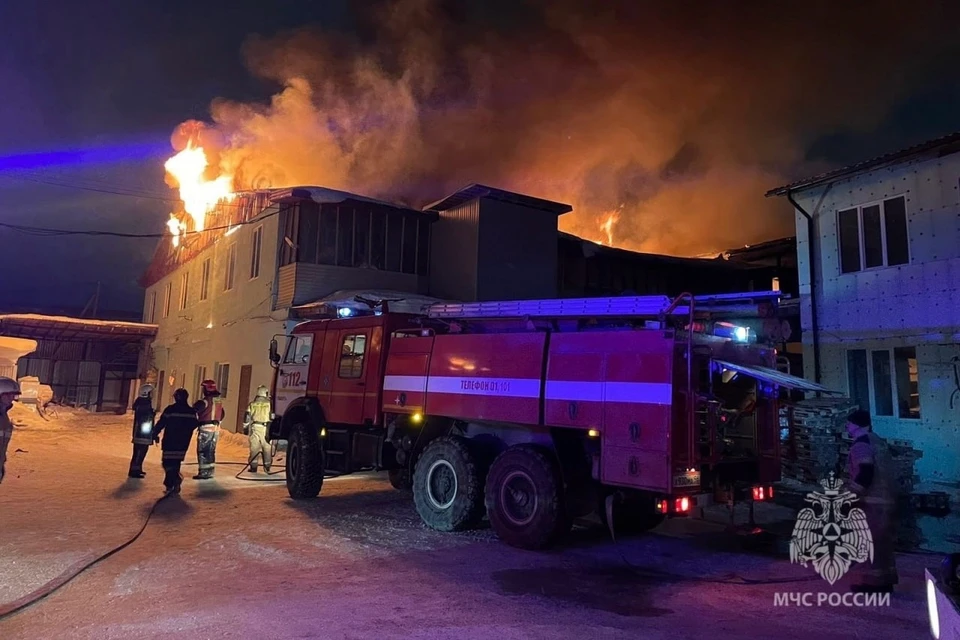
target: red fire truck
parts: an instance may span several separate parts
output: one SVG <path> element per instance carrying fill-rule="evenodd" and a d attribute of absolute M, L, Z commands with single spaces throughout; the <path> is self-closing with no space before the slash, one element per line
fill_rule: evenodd
<path fill-rule="evenodd" d="M 394 487 L 412 491 L 415 506 L 424 523 L 437 530 L 454 531 L 476 526 L 485 515 L 501 540 L 521 548 L 545 548 L 568 530 L 573 519 L 595 512 L 612 528 L 647 529 L 669 516 L 684 515 L 707 497 L 745 494 L 747 499 L 769 499 L 780 472 L 777 394 L 782 387 L 815 391 L 821 387 L 776 370 L 776 351 L 758 344 L 752 330 L 727 320 L 746 316 L 775 320 L 779 293 L 753 293 L 723 296 L 655 296 L 435 304 L 419 315 L 391 313 L 386 304 L 366 315 L 343 309 L 333 317 L 297 324 L 282 350 L 275 337 L 269 353 L 275 369 L 271 439 L 287 441 L 286 486 L 293 499 L 315 499 L 326 476 L 370 469 L 388 470 Z"/>

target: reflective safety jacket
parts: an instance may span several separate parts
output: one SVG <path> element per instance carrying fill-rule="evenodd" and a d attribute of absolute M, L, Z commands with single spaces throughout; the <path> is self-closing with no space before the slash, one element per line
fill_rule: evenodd
<path fill-rule="evenodd" d="M 271 404 L 268 398 L 255 398 L 250 404 L 247 409 L 244 422 L 247 424 L 255 424 L 266 425 L 270 423 L 271 408 Z"/>
<path fill-rule="evenodd" d="M 199 424 L 196 410 L 185 402 L 171 404 L 163 411 L 153 430 L 153 438 L 157 437 L 163 432 L 162 448 L 162 460 L 177 460 L 181 461 L 185 458 L 194 430 L 198 428 Z"/>
<path fill-rule="evenodd" d="M 218 425 L 223 420 L 224 412 L 219 395 L 205 397 L 203 400 L 197 402 L 194 407 L 197 412 L 199 420 L 201 426 L 212 425 Z"/>
<path fill-rule="evenodd" d="M 152 432 L 154 427 L 155 411 L 149 398 L 140 397 L 133 403 L 133 410 L 134 414 L 133 421 L 132 442 L 135 444 L 143 444 L 148 445 L 152 444 L 153 440 Z"/>

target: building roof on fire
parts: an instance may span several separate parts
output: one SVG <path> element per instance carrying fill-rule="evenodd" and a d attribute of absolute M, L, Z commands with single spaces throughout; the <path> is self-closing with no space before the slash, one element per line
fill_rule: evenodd
<path fill-rule="evenodd" d="M 559 216 L 574 210 L 571 205 L 551 201 L 491 187 L 479 184 L 470 184 L 445 198 L 424 207 L 424 211 L 445 211 L 476 199 L 485 198 L 502 201 L 548 212 Z"/>
<path fill-rule="evenodd" d="M 270 201 L 275 203 L 290 200 L 299 200 L 308 199 L 321 204 L 335 204 L 350 200 L 365 202 L 398 209 L 410 209 L 405 206 L 351 193 L 318 186 L 300 186 L 287 188 L 269 190 Z"/>
<path fill-rule="evenodd" d="M 767 192 L 764 196 L 784 196 L 791 192 L 801 191 L 810 188 L 862 173 L 871 170 L 895 165 L 920 155 L 937 151 L 939 157 L 960 151 L 960 132 L 954 132 L 949 134 L 902 149 L 882 155 L 808 178 L 775 188 Z"/>

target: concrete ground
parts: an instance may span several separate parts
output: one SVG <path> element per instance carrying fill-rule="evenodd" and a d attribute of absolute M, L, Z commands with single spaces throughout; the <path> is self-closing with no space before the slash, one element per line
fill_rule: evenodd
<path fill-rule="evenodd" d="M 307 503 L 290 501 L 282 483 L 248 482 L 233 478 L 239 467 L 220 467 L 213 482 L 199 483 L 186 478 L 182 497 L 162 501 L 141 538 L 35 605 L 0 621 L 0 637 L 5 640 L 49 638 L 131 639 L 150 638 L 423 638 L 516 639 L 551 638 L 809 638 L 926 638 L 927 628 L 922 568 L 938 558 L 900 556 L 901 587 L 888 608 L 774 606 L 775 593 L 839 591 L 770 548 L 749 550 L 715 524 L 699 521 L 671 521 L 652 534 L 613 543 L 600 527 L 578 527 L 564 545 L 550 552 L 524 552 L 500 544 L 489 530 L 444 535 L 423 527 L 408 496 L 393 490 L 381 475 L 369 474 L 326 481 L 321 498 Z M 18 407 L 12 412 L 17 425 L 0 496 L 0 610 L 133 536 L 162 490 L 158 449 L 149 451 L 146 480 L 128 482 L 129 418 L 65 411 L 48 423 Z M 220 444 L 219 460 L 244 460 L 246 439 L 229 433 Z"/>

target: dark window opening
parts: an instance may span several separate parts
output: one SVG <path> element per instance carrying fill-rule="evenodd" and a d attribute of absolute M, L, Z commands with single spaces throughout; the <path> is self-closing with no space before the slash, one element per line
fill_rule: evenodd
<path fill-rule="evenodd" d="M 369 253 L 371 216 L 368 210 L 354 211 L 354 249 L 353 266 L 358 267 L 369 267 Z"/>
<path fill-rule="evenodd" d="M 319 205 L 314 202 L 303 202 L 299 204 L 300 227 L 299 231 L 298 262 L 309 263 L 317 263 L 319 232 Z"/>
<path fill-rule="evenodd" d="M 386 268 L 386 244 L 387 216 L 384 211 L 376 211 L 372 212 L 371 231 L 370 254 L 370 266 L 376 269 L 383 270 Z"/>
<path fill-rule="evenodd" d="M 870 412 L 871 408 L 868 373 L 866 350 L 860 349 L 855 349 L 847 351 L 848 387 L 848 392 L 850 397 L 858 406 L 862 410 Z"/>
<path fill-rule="evenodd" d="M 326 207 L 321 209 L 319 231 L 319 263 L 327 265 L 335 265 L 337 254 L 337 212 L 335 208 L 330 207 Z"/>
<path fill-rule="evenodd" d="M 872 351 L 874 398 L 876 405 L 875 415 L 882 416 L 893 416 L 892 381 L 889 350 Z"/>
<path fill-rule="evenodd" d="M 353 233 L 354 229 L 353 220 L 354 216 L 353 211 L 340 208 L 338 215 L 338 229 L 337 234 L 338 240 L 337 265 L 342 266 L 352 266 L 353 254 Z"/>
<path fill-rule="evenodd" d="M 910 419 L 920 419 L 920 403 L 918 365 L 917 355 L 915 347 L 894 348 L 894 363 L 896 378 L 898 409 L 899 418 Z"/>
<path fill-rule="evenodd" d="M 387 215 L 386 257 L 386 268 L 388 271 L 399 272 L 401 269 L 401 252 L 403 240 L 403 216 L 393 213 Z"/>
<path fill-rule="evenodd" d="M 838 217 L 839 234 L 840 238 L 841 268 L 841 273 L 848 273 L 860 270 L 860 237 L 858 209 L 847 209 L 839 212 Z"/>

